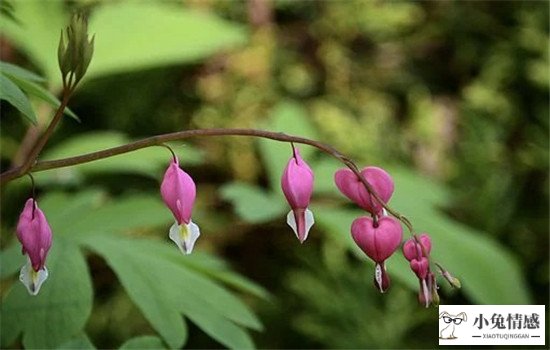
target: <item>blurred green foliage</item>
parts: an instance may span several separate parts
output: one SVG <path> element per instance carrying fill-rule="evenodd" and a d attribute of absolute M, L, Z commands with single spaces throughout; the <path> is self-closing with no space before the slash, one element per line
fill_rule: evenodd
<path fill-rule="evenodd" d="M 4 60 L 45 76 L 46 83 L 27 76 L 19 79 L 33 83 L 35 93 L 14 81 L 28 96 L 27 103 L 40 126 L 48 122 L 52 100 L 43 95 L 59 93 L 60 82 L 55 55 L 59 33 L 75 9 L 90 14 L 90 31 L 96 35 L 96 50 L 89 72 L 70 105 L 82 123 L 66 119 L 44 151 L 42 159 L 53 159 L 117 145 L 144 136 L 190 128 L 255 126 L 324 140 L 361 164 L 386 166 L 396 181 L 396 192 L 390 204 L 411 219 L 417 229 L 433 235 L 433 256 L 462 280 L 462 291 L 442 290 L 443 303 L 548 304 L 548 202 L 549 10 L 547 2 L 249 1 L 245 2 L 207 1 L 164 2 L 40 1 L 13 2 L 10 18 L 1 21 Z M 158 183 L 170 154 L 158 147 L 80 166 L 37 173 L 39 201 L 54 229 L 55 241 L 48 263 L 51 273 L 38 298 L 30 298 L 14 277 L 23 261 L 13 237 L 15 222 L 29 189 L 27 178 L 15 181 L 3 190 L 1 235 L 2 346 L 79 348 L 252 347 L 285 348 L 434 348 L 437 311 L 416 304 L 416 282 L 402 257 L 394 255 L 389 262 L 393 288 L 383 297 L 372 288 L 372 267 L 350 240 L 349 223 L 360 213 L 335 192 L 331 177 L 340 164 L 304 145 L 300 150 L 316 172 L 314 208 L 317 222 L 306 244 L 300 245 L 284 223 L 287 207 L 279 189 L 279 177 L 291 152 L 288 144 L 229 137 L 192 140 L 193 144 L 173 144 L 185 168 L 199 184 L 196 217 L 203 233 L 192 256 L 182 257 L 166 241 L 165 232 L 172 218 L 158 200 Z M 19 111 L 2 103 L 0 154 L 4 170 L 15 156 L 28 126 L 16 117 Z M 68 286 L 75 291 L 67 299 L 62 292 Z M 14 77 L 2 64 L 2 77 Z M 238 273 L 216 256 L 229 260 Z"/>

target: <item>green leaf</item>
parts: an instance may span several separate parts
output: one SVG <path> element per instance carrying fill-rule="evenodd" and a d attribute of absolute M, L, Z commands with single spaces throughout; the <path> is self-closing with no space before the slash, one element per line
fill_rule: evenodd
<path fill-rule="evenodd" d="M 31 123 L 36 125 L 37 121 L 34 111 L 28 98 L 15 83 L 6 76 L 4 74 L 0 74 L 0 99 L 6 101 L 19 110 L 24 117 Z"/>
<path fill-rule="evenodd" d="M 21 253 L 21 247 L 17 241 L 15 242 L 5 249 L 0 252 L 0 279 L 4 279 L 11 276 L 20 271 L 21 267 L 25 264 L 26 260 L 25 256 Z"/>
<path fill-rule="evenodd" d="M 35 82 L 45 82 L 44 78 L 30 71 L 16 65 L 6 62 L 0 61 L 0 72 L 1 72 L 12 77 L 18 78 L 23 80 Z"/>
<path fill-rule="evenodd" d="M 7 36 L 11 42 L 27 54 L 30 60 L 43 71 L 45 76 L 54 88 L 61 86 L 61 76 L 59 71 L 56 53 L 59 39 L 60 31 L 65 25 L 67 20 L 67 15 L 64 9 L 64 5 L 62 1 L 18 1 L 14 6 L 14 15 L 20 22 L 1 21 L 0 27 L 3 35 Z"/>
<path fill-rule="evenodd" d="M 102 173 L 135 173 L 151 177 L 158 177 L 161 170 L 167 167 L 171 158 L 170 152 L 163 147 L 150 147 L 132 152 L 84 164 L 42 172 L 36 174 L 37 181 L 64 183 L 79 183 L 87 176 Z M 127 136 L 120 132 L 92 132 L 75 136 L 50 149 L 45 152 L 43 159 L 47 160 L 68 157 L 122 145 L 131 141 Z M 188 145 L 170 143 L 172 147 L 181 160 L 180 165 L 185 166 L 200 163 L 202 156 L 198 150 Z"/>
<path fill-rule="evenodd" d="M 36 83 L 16 76 L 14 76 L 9 73 L 5 73 L 8 77 L 24 91 L 28 93 L 26 94 L 32 95 L 42 100 L 50 105 L 55 108 L 59 107 L 61 103 L 56 97 L 43 87 Z M 63 113 L 80 122 L 80 119 L 69 108 L 65 108 Z"/>
<path fill-rule="evenodd" d="M 155 336 L 141 336 L 130 339 L 120 346 L 120 350 L 134 349 L 167 349 L 161 339 Z"/>
<path fill-rule="evenodd" d="M 223 261 L 212 255 L 201 252 L 195 252 L 184 259 L 180 259 L 182 263 L 206 275 L 216 279 L 234 288 L 253 295 L 265 300 L 271 299 L 271 296 L 268 291 L 246 278 L 231 271 Z"/>
<path fill-rule="evenodd" d="M 229 201 L 233 204 L 238 215 L 245 220 L 251 223 L 260 223 L 268 221 L 280 216 L 284 216 L 289 209 L 281 197 L 264 191 L 255 186 L 244 183 L 233 182 L 222 187 L 221 194 L 222 198 Z"/>
<path fill-rule="evenodd" d="M 13 6 L 10 0 L 5 0 L 0 3 L 0 17 L 5 17 L 5 19 L 12 21 L 15 23 L 19 23 L 17 19 L 14 15 L 14 11 Z"/>
<path fill-rule="evenodd" d="M 96 349 L 96 348 L 85 333 L 81 333 L 81 334 L 58 347 L 59 350 L 64 349 L 71 350 L 78 349 L 91 350 Z"/>
<path fill-rule="evenodd" d="M 176 64 L 196 62 L 220 51 L 244 44 L 248 38 L 244 28 L 210 14 L 169 3 L 155 2 L 129 2 L 101 3 L 92 11 L 89 26 L 89 33 L 96 36 L 94 54 L 85 79 L 92 77 Z M 44 71 L 48 81 L 56 88 L 61 87 L 61 78 L 56 55 L 43 54 L 57 52 L 60 29 L 64 27 L 69 19 L 61 1 L 24 1 L 16 3 L 15 16 L 21 21 L 21 25 L 2 20 L 1 30 L 6 36 L 27 54 L 32 61 Z"/>
<path fill-rule="evenodd" d="M 141 228 L 155 226 L 171 221 L 171 215 L 157 196 L 135 195 L 124 197 L 115 202 L 107 201 L 104 192 L 89 189 L 72 196 L 62 193 L 51 193 L 39 200 L 39 205 L 48 215 L 48 219 L 56 238 L 54 248 L 63 243 L 63 248 L 52 249 L 47 265 L 53 264 L 50 272 L 54 272 L 59 251 L 74 251 L 77 243 L 102 255 L 115 272 L 131 298 L 167 344 L 172 348 L 182 347 L 186 338 L 186 329 L 182 314 L 187 317 L 215 339 L 226 346 L 236 348 L 253 348 L 252 340 L 242 326 L 260 330 L 263 326 L 246 305 L 215 281 L 227 280 L 229 285 L 241 286 L 243 290 L 254 290 L 254 284 L 230 271 L 225 262 L 205 254 L 198 254 L 189 265 L 173 244 L 162 243 L 156 240 L 121 236 L 120 233 L 129 233 Z M 10 323 L 14 329 L 2 328 L 3 344 L 14 342 L 23 321 L 19 315 L 18 319 Z M 14 245 L 0 254 L 1 262 L 13 255 L 19 254 L 18 245 Z M 77 274 L 89 278 L 86 272 Z M 43 288 L 47 288 L 50 281 L 46 281 Z M 261 290 L 257 287 L 255 292 L 261 295 Z M 20 309 L 12 313 L 20 315 Z"/>
<path fill-rule="evenodd" d="M 269 125 L 266 127 L 270 130 L 313 139 L 317 139 L 317 135 L 314 128 L 308 120 L 306 109 L 294 102 L 281 102 L 273 111 Z M 267 169 L 268 176 L 272 190 L 280 194 L 280 181 L 282 173 L 292 154 L 292 150 L 289 144 L 285 142 L 279 142 L 262 138 L 259 142 L 261 155 Z M 296 144 L 300 151 L 301 156 L 308 162 L 315 150 L 312 146 Z"/>
<path fill-rule="evenodd" d="M 345 167 L 343 164 L 334 159 L 325 156 L 314 162 L 310 163 L 315 176 L 315 181 L 314 192 L 317 194 L 332 194 L 344 198 L 340 193 L 335 185 L 334 180 L 334 175 L 337 170 Z"/>
<path fill-rule="evenodd" d="M 62 192 L 50 192 L 45 196 L 37 199 L 38 204 L 43 211 L 47 213 L 48 221 L 55 235 L 61 235 L 59 236 L 70 235 L 71 240 L 74 238 L 73 233 L 78 234 L 79 232 L 74 233 L 70 228 L 71 224 L 79 222 L 83 216 L 96 210 L 105 204 L 106 196 L 104 192 L 100 190 L 89 189 L 78 192 L 78 195 L 72 195 Z"/>
<path fill-rule="evenodd" d="M 226 317 L 230 317 L 244 323 L 252 323 L 254 319 L 250 319 L 251 314 L 239 305 L 231 295 L 222 288 L 189 270 L 183 265 L 173 261 L 176 249 L 152 240 L 97 235 L 88 237 L 84 242 L 88 247 L 103 256 L 115 272 L 131 298 L 137 305 L 155 329 L 172 348 L 181 347 L 185 341 L 186 333 L 181 315 L 182 312 L 208 334 L 226 346 L 233 348 L 249 348 L 253 346 L 248 334 Z"/>
<path fill-rule="evenodd" d="M 247 38 L 244 28 L 226 21 L 211 14 L 182 7 L 177 4 L 154 2 L 133 2 L 104 3 L 98 7 L 91 18 L 89 28 L 97 37 L 94 55 L 88 73 L 88 77 L 131 71 L 166 65 L 196 62 L 221 50 L 244 44 Z"/>
<path fill-rule="evenodd" d="M 23 285 L 18 282 L 12 286 L 2 301 L 2 307 L 0 311 L 1 325 L 1 343 L 3 347 L 10 345 L 22 331 L 23 335 L 23 345 L 27 348 L 54 348 L 61 345 L 82 330 L 91 312 L 92 304 L 92 287 L 87 267 L 84 259 L 77 246 L 62 238 L 57 236 L 50 251 L 46 264 L 49 271 L 49 277 L 44 284 L 38 296 L 30 296 Z"/>
<path fill-rule="evenodd" d="M 231 294 L 223 287 L 198 273 L 188 268 L 184 258 L 178 250 L 173 248 L 171 245 L 159 244 L 155 242 L 148 242 L 144 240 L 141 244 L 146 245 L 151 253 L 159 256 L 163 256 L 185 269 L 180 272 L 180 277 L 185 280 L 187 284 L 193 286 L 193 290 L 189 293 L 195 294 L 197 299 L 205 300 L 214 311 L 241 325 L 257 330 L 262 330 L 263 326 L 256 316 L 251 312 L 245 304 Z M 199 258 L 203 259 L 204 255 Z"/>
<path fill-rule="evenodd" d="M 132 233 L 137 230 L 148 227 L 167 226 L 173 222 L 170 212 L 161 201 L 160 196 L 137 194 L 120 197 L 117 201 L 108 201 L 104 193 L 100 191 L 89 190 L 80 192 L 77 196 L 70 196 L 65 193 L 53 192 L 44 198 L 39 200 L 39 204 L 43 211 L 48 213 L 48 220 L 56 236 L 67 237 L 74 241 L 79 242 L 90 235 L 107 234 Z"/>

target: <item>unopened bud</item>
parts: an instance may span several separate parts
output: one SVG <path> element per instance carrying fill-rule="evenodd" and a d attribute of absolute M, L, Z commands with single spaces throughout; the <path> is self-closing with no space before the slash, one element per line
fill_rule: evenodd
<path fill-rule="evenodd" d="M 94 38 L 88 41 L 88 28 L 87 21 L 79 15 L 74 15 L 70 24 L 66 29 L 66 34 L 62 31 L 58 49 L 58 60 L 64 83 L 69 84 L 71 88 L 82 79 L 91 61 L 94 45 Z M 65 81 L 71 72 L 74 81 Z"/>
<path fill-rule="evenodd" d="M 444 270 L 442 273 L 443 277 L 447 280 L 452 287 L 459 289 L 461 288 L 461 284 L 460 280 L 450 274 L 448 271 Z"/>

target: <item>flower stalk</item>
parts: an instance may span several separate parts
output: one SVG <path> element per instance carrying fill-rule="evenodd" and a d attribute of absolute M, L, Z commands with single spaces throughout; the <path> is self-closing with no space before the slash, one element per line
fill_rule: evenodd
<path fill-rule="evenodd" d="M 412 234 L 414 230 L 412 225 L 406 217 L 387 205 L 363 176 L 354 162 L 330 145 L 314 140 L 284 133 L 255 129 L 231 128 L 212 128 L 210 129 L 198 129 L 181 131 L 153 136 L 119 146 L 85 154 L 77 156 L 53 160 L 36 162 L 23 172 L 23 166 L 10 169 L 0 174 L 0 186 L 6 185 L 5 184 L 24 175 L 28 172 L 36 172 L 72 166 L 91 162 L 97 160 L 103 159 L 153 146 L 158 146 L 168 142 L 179 141 L 190 138 L 199 137 L 242 136 L 255 137 L 269 139 L 276 141 L 308 145 L 314 147 L 331 156 L 350 169 L 359 179 L 363 184 L 371 196 L 389 213 L 403 223 L 409 230 Z"/>

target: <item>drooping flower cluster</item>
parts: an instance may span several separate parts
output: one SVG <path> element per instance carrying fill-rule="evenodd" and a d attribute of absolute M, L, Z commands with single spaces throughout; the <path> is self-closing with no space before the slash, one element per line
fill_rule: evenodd
<path fill-rule="evenodd" d="M 390 279 L 386 269 L 386 261 L 397 249 L 401 243 L 403 232 L 401 225 L 394 217 L 387 216 L 382 204 L 371 195 L 357 175 L 349 169 L 339 169 L 334 176 L 336 185 L 341 192 L 360 207 L 370 213 L 370 217 L 366 216 L 359 217 L 352 223 L 351 232 L 354 241 L 365 254 L 375 262 L 374 285 L 383 293 L 390 287 Z M 366 167 L 360 173 L 384 202 L 388 202 L 394 192 L 394 184 L 389 174 L 379 167 Z"/>
<path fill-rule="evenodd" d="M 403 244 L 403 256 L 409 261 L 411 270 L 413 271 L 419 280 L 420 285 L 418 299 L 419 297 L 419 302 L 427 307 L 433 302 L 437 304 L 439 300 L 437 290 L 438 289 L 434 274 L 430 270 L 430 265 L 429 256 L 432 245 L 430 237 L 426 234 L 421 234 L 415 238 L 411 238 Z"/>
<path fill-rule="evenodd" d="M 31 295 L 37 295 L 43 283 L 48 278 L 48 271 L 45 264 L 48 253 L 52 243 L 52 232 L 44 214 L 34 198 L 29 198 L 26 202 L 23 210 L 20 216 L 16 230 L 18 239 L 22 245 L 22 253 L 27 255 L 27 263 L 21 268 L 19 279 L 25 286 Z"/>
<path fill-rule="evenodd" d="M 403 231 L 400 221 L 389 215 L 384 208 L 394 192 L 394 182 L 386 171 L 377 167 L 365 167 L 360 173 L 369 186 L 372 194 L 368 190 L 361 178 L 350 169 L 341 169 L 336 172 L 334 178 L 337 187 L 346 196 L 369 214 L 355 219 L 351 226 L 351 235 L 357 245 L 375 264 L 374 283 L 377 289 L 384 294 L 390 286 L 391 281 L 386 269 L 386 261 L 392 256 L 402 243 Z M 180 168 L 177 157 L 173 154 L 173 158 L 165 173 L 161 186 L 162 199 L 174 215 L 175 222 L 170 229 L 169 236 L 184 254 L 190 254 L 200 233 L 199 227 L 191 219 L 196 193 L 196 187 L 192 178 Z M 298 149 L 292 144 L 292 154 L 283 172 L 281 179 L 281 189 L 291 209 L 287 216 L 287 224 L 291 227 L 299 241 L 303 243 L 308 237 L 309 232 L 314 223 L 314 217 L 309 207 L 314 185 L 314 174 L 311 168 L 302 158 Z M 435 275 L 430 269 L 431 239 L 426 233 L 409 239 L 403 246 L 403 253 L 420 282 L 419 301 L 424 305 L 437 304 L 439 300 Z M 460 287 L 460 282 L 441 267 L 436 264 L 445 278 L 454 286 Z"/>
<path fill-rule="evenodd" d="M 403 254 L 419 281 L 420 288 L 418 299 L 422 305 L 439 304 L 438 288 L 436 278 L 430 267 L 431 238 L 426 234 L 415 235 L 410 224 L 386 205 L 394 191 L 394 182 L 387 172 L 377 167 L 367 167 L 359 172 L 348 169 L 341 169 L 336 172 L 334 178 L 337 187 L 346 196 L 369 214 L 355 219 L 351 226 L 351 235 L 358 247 L 375 263 L 374 284 L 383 294 L 390 287 L 391 281 L 386 269 L 386 262 L 401 244 L 403 232 L 399 219 L 408 226 L 413 236 L 402 245 Z M 191 219 L 194 204 L 196 197 L 196 186 L 192 178 L 180 168 L 178 159 L 172 151 L 173 157 L 164 175 L 160 188 L 162 198 L 176 220 L 169 230 L 169 237 L 184 254 L 190 254 L 200 234 L 200 229 Z M 36 295 L 49 274 L 45 264 L 47 255 L 52 244 L 52 232 L 44 214 L 33 197 L 26 201 L 17 226 L 17 236 L 22 246 L 22 253 L 27 255 L 27 263 L 21 268 L 20 279 L 31 295 Z M 292 144 L 292 155 L 283 172 L 281 179 L 282 191 L 291 209 L 287 216 L 287 222 L 300 242 L 304 243 L 314 223 L 314 218 L 309 206 L 313 191 L 314 181 L 314 174 L 311 168 L 302 158 L 298 149 Z M 454 277 L 439 264 L 434 263 L 443 277 L 454 287 L 460 288 L 460 281 Z M 386 208 L 398 219 L 388 215 Z"/>

